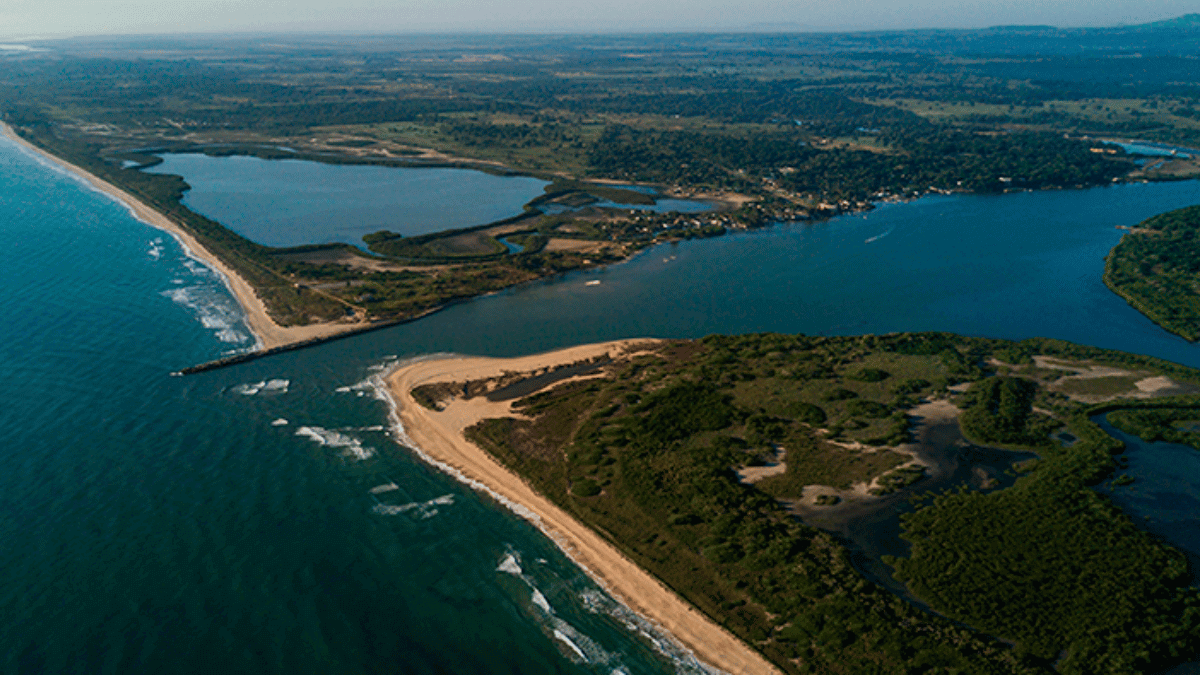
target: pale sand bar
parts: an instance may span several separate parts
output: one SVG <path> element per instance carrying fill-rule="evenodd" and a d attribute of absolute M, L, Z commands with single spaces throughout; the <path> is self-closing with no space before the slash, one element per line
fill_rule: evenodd
<path fill-rule="evenodd" d="M 361 328 L 363 324 L 341 323 L 323 323 L 289 327 L 281 326 L 270 318 L 262 301 L 248 282 L 203 246 L 188 232 L 162 214 L 149 207 L 126 192 L 86 171 L 42 150 L 22 138 L 6 123 L 0 122 L 0 133 L 23 148 L 79 177 L 95 189 L 109 196 L 128 208 L 138 220 L 171 234 L 191 256 L 215 271 L 221 278 L 242 307 L 248 326 L 258 340 L 259 348 L 264 350 L 312 339 L 325 337 Z"/>
<path fill-rule="evenodd" d="M 531 486 L 464 437 L 464 430 L 483 419 L 516 415 L 510 410 L 511 402 L 491 402 L 481 396 L 468 400 L 454 398 L 439 412 L 420 406 L 410 394 L 416 386 L 438 382 L 461 382 L 491 378 L 507 373 L 524 373 L 610 354 L 616 355 L 651 341 L 633 340 L 579 346 L 539 355 L 509 359 L 459 357 L 421 361 L 405 365 L 386 378 L 406 440 L 434 461 L 456 470 L 462 477 L 478 483 L 511 504 L 519 505 L 534 515 L 531 519 L 576 562 L 621 602 L 639 614 L 659 625 L 706 663 L 734 675 L 780 673 L 766 659 L 691 606 L 647 572 L 623 555 L 618 549 L 536 491 Z"/>

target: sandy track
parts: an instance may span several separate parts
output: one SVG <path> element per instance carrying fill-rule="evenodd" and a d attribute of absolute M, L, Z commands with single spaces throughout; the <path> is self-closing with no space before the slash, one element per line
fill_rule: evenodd
<path fill-rule="evenodd" d="M 396 401 L 399 419 L 410 441 L 436 461 L 450 466 L 509 501 L 532 511 L 539 527 L 613 595 L 636 612 L 659 625 L 708 664 L 732 674 L 776 674 L 780 671 L 726 630 L 718 626 L 622 554 L 618 549 L 540 494 L 481 449 L 465 439 L 463 430 L 483 419 L 511 415 L 509 402 L 489 402 L 483 396 L 469 400 L 453 399 L 441 411 L 432 411 L 415 402 L 410 392 L 419 385 L 437 382 L 460 382 L 494 377 L 509 372 L 526 372 L 610 354 L 618 354 L 649 341 L 641 340 L 594 344 L 516 359 L 456 358 L 423 361 L 404 366 L 387 378 L 388 389 Z"/>
<path fill-rule="evenodd" d="M 169 219 L 121 189 L 80 168 L 42 150 L 22 138 L 7 124 L 0 122 L 0 133 L 24 149 L 79 177 L 92 187 L 126 206 L 138 220 L 172 235 L 190 256 L 201 262 L 217 273 L 242 307 L 248 326 L 257 339 L 260 349 L 268 349 L 315 338 L 325 337 L 360 328 L 363 324 L 341 323 L 324 323 L 290 327 L 281 326 L 270 318 L 262 301 L 248 282 L 197 241 L 191 234 Z"/>

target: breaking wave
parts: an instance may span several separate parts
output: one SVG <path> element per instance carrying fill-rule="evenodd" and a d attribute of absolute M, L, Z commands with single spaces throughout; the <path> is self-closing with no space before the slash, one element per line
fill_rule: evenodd
<path fill-rule="evenodd" d="M 425 462 L 474 490 L 487 494 L 513 513 L 529 522 L 554 543 L 559 550 L 601 588 L 606 588 L 605 584 L 572 556 L 565 543 L 556 533 L 546 527 L 538 514 L 496 492 L 484 484 L 468 477 L 455 467 L 435 459 L 418 446 L 407 434 L 400 419 L 398 403 L 387 391 L 386 377 L 397 368 L 419 361 L 445 357 L 449 354 L 431 354 L 409 360 L 394 362 L 388 370 L 371 376 L 365 382 L 373 389 L 375 398 L 386 403 L 391 434 L 396 442 L 409 449 Z M 643 637 L 661 655 L 671 661 L 677 672 L 686 675 L 725 675 L 721 671 L 700 662 L 691 650 L 679 643 L 664 629 L 653 621 L 641 616 L 607 594 L 599 591 L 586 591 L 579 596 L 589 611 L 606 614 L 620 622 L 629 630 Z M 525 578 L 518 554 L 510 552 L 498 564 L 497 571 Z M 615 665 L 612 671 L 614 675 L 627 673 L 623 666 Z M 581 645 L 573 643 L 577 649 Z"/>
<path fill-rule="evenodd" d="M 678 673 L 689 675 L 723 675 L 723 672 L 699 661 L 692 651 L 676 642 L 666 631 L 653 622 L 641 616 L 624 605 L 606 594 L 595 590 L 585 590 L 578 595 L 586 610 L 593 613 L 608 615 L 622 624 L 631 632 L 639 635 L 649 643 L 656 651 L 674 664 Z"/>
<path fill-rule="evenodd" d="M 369 382 L 364 381 L 351 385 L 339 387 L 335 389 L 335 393 L 352 393 L 359 397 L 363 397 L 372 394 L 374 389 Z"/>
<path fill-rule="evenodd" d="M 290 380 L 284 379 L 273 379 L 261 381 L 256 383 L 249 383 L 237 385 L 231 388 L 233 392 L 244 395 L 249 396 L 274 393 L 280 394 L 287 393 L 290 385 Z M 276 424 L 276 426 L 281 426 L 287 424 L 287 420 L 283 420 L 283 424 Z"/>
<path fill-rule="evenodd" d="M 232 299 L 217 284 L 204 283 L 195 285 L 178 287 L 163 291 L 162 295 L 191 311 L 205 328 L 214 332 L 218 340 L 225 343 L 239 345 L 249 342 L 251 337 L 244 329 L 241 310 Z"/>
<path fill-rule="evenodd" d="M 497 571 L 519 576 L 523 576 L 523 570 L 515 553 L 508 553 L 501 561 L 497 568 Z"/>
<path fill-rule="evenodd" d="M 537 609 L 533 614 L 544 632 L 566 648 L 562 654 L 575 663 L 583 663 L 611 668 L 613 672 L 624 672 L 620 662 L 620 656 L 606 650 L 594 640 L 558 615 L 533 578 L 525 574 L 520 564 L 519 554 L 514 551 L 508 551 L 497 567 L 497 571 L 514 576 L 524 582 L 530 591 L 530 606 Z"/>
<path fill-rule="evenodd" d="M 337 431 L 328 430 L 318 426 L 301 426 L 294 435 L 306 437 L 322 446 L 343 449 L 345 455 L 359 461 L 371 458 L 375 453 L 374 448 L 363 446 L 361 440 Z"/>
<path fill-rule="evenodd" d="M 422 519 L 430 518 L 438 514 L 438 506 L 453 505 L 454 497 L 451 493 L 425 502 L 416 502 L 400 505 L 378 504 L 372 509 L 376 513 L 382 515 L 396 515 L 412 511 Z"/>
<path fill-rule="evenodd" d="M 200 262 L 184 240 L 174 232 L 149 221 L 141 216 L 131 203 L 121 196 L 100 188 L 76 169 L 23 143 L 4 140 L 10 145 L 42 166 L 71 180 L 121 207 L 135 220 L 170 235 L 182 249 L 185 257 L 184 264 L 195 275 L 214 281 L 226 291 L 223 295 L 211 286 L 198 286 L 187 289 L 176 289 L 162 293 L 196 313 L 206 328 L 212 328 L 221 342 L 240 345 L 247 342 L 254 343 L 243 348 L 257 347 L 259 343 L 257 338 L 237 328 L 243 318 L 240 309 L 232 298 L 233 294 L 227 279 L 223 275 Z M 162 237 L 158 237 L 151 242 L 147 254 L 153 259 L 158 259 L 164 251 Z M 180 295 L 176 292 L 185 290 L 190 292 Z"/>

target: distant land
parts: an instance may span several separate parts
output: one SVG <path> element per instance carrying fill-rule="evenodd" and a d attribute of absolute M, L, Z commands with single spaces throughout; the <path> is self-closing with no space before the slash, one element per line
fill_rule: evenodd
<path fill-rule="evenodd" d="M 1136 28 L 1155 29 L 1189 29 L 1200 28 L 1200 13 L 1190 13 L 1175 18 L 1135 25 Z"/>
<path fill-rule="evenodd" d="M 1147 29 L 1136 64 L 1112 47 L 1129 41 L 1124 29 L 1070 30 L 1048 36 L 1023 29 L 786 35 L 760 46 L 753 35 L 566 36 L 559 38 L 376 36 L 365 42 L 330 36 L 287 36 L 274 48 L 247 38 L 88 38 L 41 41 L 0 56 L 0 111 L 21 138 L 122 191 L 193 237 L 252 290 L 275 334 L 324 335 L 357 331 L 423 316 L 449 303 L 565 272 L 614 264 L 655 243 L 868 210 L 876 204 L 939 193 L 1066 189 L 1142 180 L 1174 180 L 1200 175 L 1196 156 L 1146 164 L 1108 141 L 1137 140 L 1200 146 L 1200 85 L 1189 83 L 1200 41 L 1181 39 L 1175 28 Z M 325 240 L 279 249 L 248 239 L 181 203 L 190 186 L 180 177 L 147 173 L 165 153 L 198 153 L 398 167 L 457 167 L 547 180 L 546 192 L 506 220 L 407 238 L 384 228 L 356 246 Z M 636 209 L 669 199 L 704 200 L 714 207 L 702 215 Z M 329 69 L 296 56 L 317 47 L 360 65 Z M 302 340 L 263 340 L 277 346 Z"/>

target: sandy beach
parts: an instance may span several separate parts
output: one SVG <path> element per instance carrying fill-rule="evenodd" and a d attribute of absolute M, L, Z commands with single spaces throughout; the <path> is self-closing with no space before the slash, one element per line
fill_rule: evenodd
<path fill-rule="evenodd" d="M 422 361 L 405 365 L 387 377 L 388 388 L 394 400 L 405 438 L 430 458 L 453 469 L 508 502 L 516 505 L 599 583 L 626 606 L 663 628 L 704 662 L 729 674 L 775 674 L 781 672 L 726 630 L 717 625 L 631 561 L 615 547 L 536 491 L 480 448 L 465 439 L 463 430 L 483 419 L 511 415 L 511 402 L 492 402 L 481 396 L 468 400 L 454 398 L 437 412 L 416 403 L 410 392 L 419 385 L 440 382 L 463 382 L 563 365 L 608 354 L 617 355 L 649 340 L 631 340 L 579 346 L 539 355 L 510 359 L 462 357 Z"/>
<path fill-rule="evenodd" d="M 223 280 L 242 308 L 249 328 L 256 337 L 259 349 L 265 350 L 311 339 L 325 337 L 360 328 L 363 324 L 325 323 L 291 327 L 280 326 L 270 318 L 262 301 L 248 282 L 197 241 L 193 236 L 171 220 L 138 200 L 128 193 L 84 170 L 42 150 L 22 138 L 6 123 L 0 122 L 0 134 L 30 152 L 79 177 L 92 187 L 126 206 L 138 220 L 172 235 L 189 255 L 216 272 Z"/>

